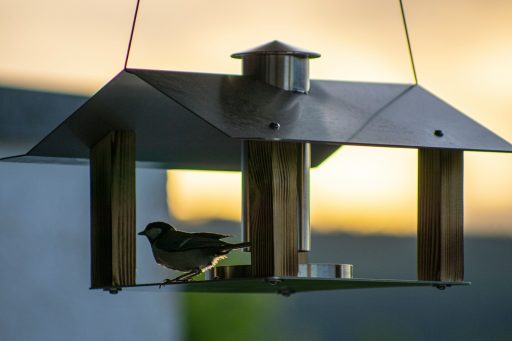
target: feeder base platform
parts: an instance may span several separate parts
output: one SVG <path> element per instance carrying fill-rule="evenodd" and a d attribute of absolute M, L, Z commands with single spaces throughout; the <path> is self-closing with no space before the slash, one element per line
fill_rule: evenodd
<path fill-rule="evenodd" d="M 156 283 L 139 284 L 132 286 L 101 288 L 112 293 L 116 293 L 121 290 L 138 291 L 176 291 L 206 293 L 277 293 L 286 296 L 300 292 L 304 292 L 349 289 L 382 288 L 407 287 L 434 287 L 439 289 L 443 289 L 453 286 L 461 286 L 470 285 L 470 282 L 419 281 L 415 280 L 379 279 L 366 279 L 362 278 L 344 279 L 336 279 L 285 277 L 267 277 L 263 278 L 248 278 L 217 280 L 199 280 L 182 283 L 174 283 L 163 285 Z"/>

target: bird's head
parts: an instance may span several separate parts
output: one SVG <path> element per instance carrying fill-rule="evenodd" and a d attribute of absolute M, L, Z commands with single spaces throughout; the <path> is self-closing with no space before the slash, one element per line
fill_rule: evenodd
<path fill-rule="evenodd" d="M 155 240 L 163 234 L 169 231 L 176 231 L 175 228 L 168 224 L 164 222 L 154 222 L 147 225 L 144 231 L 139 232 L 138 235 L 146 236 L 152 243 Z"/>

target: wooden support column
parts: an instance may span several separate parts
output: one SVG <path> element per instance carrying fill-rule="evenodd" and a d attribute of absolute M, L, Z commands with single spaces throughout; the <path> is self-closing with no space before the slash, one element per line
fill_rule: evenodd
<path fill-rule="evenodd" d="M 459 150 L 431 149 L 420 149 L 418 155 L 418 266 L 418 280 L 447 281 L 463 281 L 464 277 L 463 232 L 463 151 Z"/>
<path fill-rule="evenodd" d="M 248 217 L 251 246 L 251 253 L 252 275 L 257 277 L 268 276 L 298 276 L 298 230 L 300 207 L 299 193 L 301 193 L 300 183 L 298 175 L 301 171 L 300 156 L 305 145 L 296 143 L 248 141 L 246 148 L 248 161 L 244 176 L 247 176 L 247 186 L 246 193 L 248 197 L 246 211 Z"/>
<path fill-rule="evenodd" d="M 90 155 L 91 203 L 91 288 L 115 287 L 135 284 L 135 152 L 135 134 L 131 131 L 112 131 L 91 148 Z"/>

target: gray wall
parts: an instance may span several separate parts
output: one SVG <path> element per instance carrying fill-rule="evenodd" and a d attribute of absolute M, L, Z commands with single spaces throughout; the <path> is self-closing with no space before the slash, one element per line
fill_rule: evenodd
<path fill-rule="evenodd" d="M 89 289 L 90 280 L 89 195 L 89 172 L 87 166 L 75 166 L 24 164 L 0 162 L 0 314 L 0 340 L 180 340 L 180 293 L 128 292 L 124 291 L 116 295 Z M 137 228 L 141 229 L 151 220 L 168 220 L 165 192 L 165 172 L 156 170 L 137 170 Z M 137 238 L 138 258 L 137 281 L 157 280 L 164 278 L 166 272 L 157 268 L 152 259 L 147 241 Z"/>

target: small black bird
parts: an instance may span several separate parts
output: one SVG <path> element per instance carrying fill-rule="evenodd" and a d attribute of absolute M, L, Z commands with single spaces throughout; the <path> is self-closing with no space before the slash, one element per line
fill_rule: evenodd
<path fill-rule="evenodd" d="M 171 269 L 181 271 L 186 273 L 173 279 L 168 279 L 164 280 L 163 284 L 187 281 L 198 274 L 207 270 L 215 266 L 219 260 L 224 259 L 231 250 L 247 247 L 250 243 L 231 244 L 220 240 L 229 236 L 212 233 L 189 233 L 178 231 L 170 225 L 164 222 L 154 222 L 147 225 L 144 231 L 138 233 L 138 235 L 144 235 L 149 239 L 154 257 L 157 263 Z"/>

